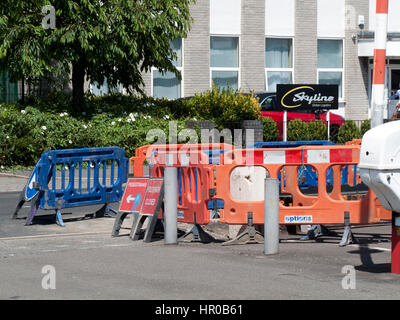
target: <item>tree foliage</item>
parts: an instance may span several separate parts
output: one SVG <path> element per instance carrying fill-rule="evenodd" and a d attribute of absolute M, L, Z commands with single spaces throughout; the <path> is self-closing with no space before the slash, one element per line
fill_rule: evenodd
<path fill-rule="evenodd" d="M 90 82 L 104 83 L 105 76 L 111 88 L 121 84 L 129 93 L 136 91 L 142 92 L 143 80 L 140 72 L 149 71 L 151 67 L 174 72 L 180 79 L 180 75 L 172 62 L 176 57 L 170 46 L 170 41 L 179 37 L 186 37 L 191 21 L 189 10 L 190 4 L 196 0 L 51 0 L 1 0 L 0 5 L 0 66 L 9 70 L 12 80 L 18 80 L 24 77 L 31 79 L 45 76 L 50 73 L 57 75 L 65 73 L 72 74 L 74 99 L 78 93 L 82 102 L 85 75 Z M 41 22 L 45 17 L 41 10 L 47 5 L 55 7 L 56 29 L 44 29 Z"/>

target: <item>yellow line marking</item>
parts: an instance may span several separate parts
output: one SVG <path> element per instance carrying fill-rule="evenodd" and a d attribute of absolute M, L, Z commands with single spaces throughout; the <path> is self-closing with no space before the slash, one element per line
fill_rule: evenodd
<path fill-rule="evenodd" d="M 0 241 L 7 240 L 14 240 L 31 239 L 42 238 L 61 237 L 76 236 L 91 235 L 110 234 L 111 237 L 111 232 L 107 231 L 108 232 L 104 231 L 105 232 L 89 232 L 75 233 L 55 234 L 51 234 L 45 235 L 47 234 L 40 235 L 24 236 L 14 237 L 10 237 L 0 238 Z"/>

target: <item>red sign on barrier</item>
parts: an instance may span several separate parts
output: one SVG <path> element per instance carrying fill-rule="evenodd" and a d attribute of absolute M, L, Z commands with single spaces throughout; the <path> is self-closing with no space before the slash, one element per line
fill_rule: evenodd
<path fill-rule="evenodd" d="M 160 209 L 160 201 L 162 201 L 162 193 L 161 195 L 163 184 L 163 178 L 151 178 L 148 183 L 142 206 L 140 213 L 143 215 L 153 215 L 157 213 L 156 211 Z"/>
<path fill-rule="evenodd" d="M 119 211 L 124 212 L 139 212 L 143 201 L 149 178 L 130 178 L 127 183 L 123 197 L 121 201 L 121 205 L 120 206 Z"/>

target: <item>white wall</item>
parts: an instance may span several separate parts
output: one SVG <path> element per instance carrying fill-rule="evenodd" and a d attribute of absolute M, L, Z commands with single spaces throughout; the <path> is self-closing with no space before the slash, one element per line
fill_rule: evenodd
<path fill-rule="evenodd" d="M 340 38 L 345 37 L 345 0 L 318 0 L 318 7 L 317 34 L 319 38 L 329 37 Z"/>
<path fill-rule="evenodd" d="M 266 0 L 265 5 L 266 5 L 265 12 L 265 29 L 266 35 L 271 36 L 294 36 L 295 32 L 295 0 Z"/>
<path fill-rule="evenodd" d="M 363 57 L 370 57 L 372 58 L 374 54 L 374 41 L 372 40 L 370 41 L 360 41 L 358 44 L 358 56 Z M 400 57 L 400 42 L 398 41 L 388 41 L 387 44 L 387 48 L 386 52 L 387 56 L 394 57 Z"/>
<path fill-rule="evenodd" d="M 210 33 L 213 34 L 240 35 L 241 31 L 241 0 L 210 0 Z"/>
<path fill-rule="evenodd" d="M 400 11 L 400 1 L 398 0 L 389 0 L 388 19 L 388 32 L 400 32 L 400 17 L 399 19 Z M 375 30 L 375 24 L 376 4 L 376 0 L 369 0 L 369 28 L 370 32 Z"/>

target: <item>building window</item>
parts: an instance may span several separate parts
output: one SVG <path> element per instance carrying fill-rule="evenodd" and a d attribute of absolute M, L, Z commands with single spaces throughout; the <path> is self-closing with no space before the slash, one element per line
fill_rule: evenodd
<path fill-rule="evenodd" d="M 343 98 L 343 40 L 323 40 L 321 38 L 318 42 L 318 84 L 333 84 L 339 86 L 339 98 Z"/>
<path fill-rule="evenodd" d="M 222 89 L 226 89 L 229 87 L 235 90 L 239 88 L 239 37 L 228 37 L 212 36 L 210 40 L 210 49 L 211 83 L 215 83 L 216 87 Z"/>
<path fill-rule="evenodd" d="M 289 84 L 293 83 L 293 68 L 292 39 L 267 38 L 265 42 L 265 68 L 266 90 L 270 92 L 276 92 L 276 84 Z"/>
<path fill-rule="evenodd" d="M 152 86 L 153 90 L 152 94 L 154 98 L 158 98 L 177 99 L 183 97 L 182 82 L 183 80 L 179 80 L 174 73 L 169 71 L 165 72 L 165 71 L 162 72 L 154 68 L 152 70 Z M 183 79 L 183 49 L 182 51 L 183 42 L 181 38 L 178 38 L 171 42 L 171 47 L 176 54 L 177 58 L 172 61 L 174 65 L 181 74 Z"/>
<path fill-rule="evenodd" d="M 104 78 L 104 81 L 102 85 L 99 85 L 99 83 L 95 81 L 90 84 L 90 89 L 91 93 L 97 96 L 108 95 L 106 94 L 114 93 L 118 93 L 116 92 L 122 93 L 122 87 L 121 85 L 117 85 L 117 87 L 111 87 L 108 85 L 107 78 Z"/>

